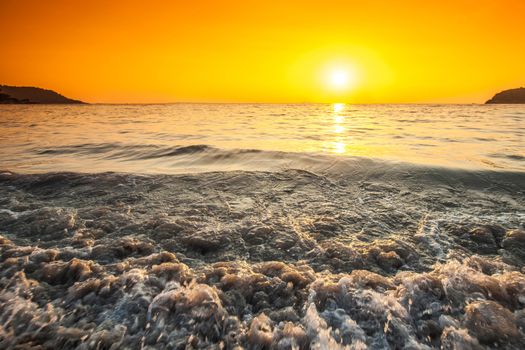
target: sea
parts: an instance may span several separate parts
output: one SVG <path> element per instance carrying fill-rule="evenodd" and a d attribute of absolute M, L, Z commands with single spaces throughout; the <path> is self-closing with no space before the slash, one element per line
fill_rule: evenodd
<path fill-rule="evenodd" d="M 466 169 L 488 169 L 510 171 L 525 171 L 525 108 L 520 105 L 361 105 L 327 104 L 165 104 L 161 105 L 10 105 L 0 106 L 0 161 L 6 169 L 28 173 L 55 171 L 118 171 L 148 173 L 189 173 L 197 171 L 232 170 L 265 170 L 266 159 L 277 157 L 291 162 L 305 154 L 311 156 L 364 157 L 382 160 Z M 287 162 L 276 162 L 284 168 L 289 167 Z"/>
<path fill-rule="evenodd" d="M 525 105 L 485 105 L 223 104 L 172 104 L 0 105 L 0 349 L 521 349 L 525 341 Z"/>

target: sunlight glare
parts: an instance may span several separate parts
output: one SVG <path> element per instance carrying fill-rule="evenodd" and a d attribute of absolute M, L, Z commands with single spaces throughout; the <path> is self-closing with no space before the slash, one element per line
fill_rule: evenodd
<path fill-rule="evenodd" d="M 333 106 L 333 111 L 334 113 L 338 113 L 343 111 L 345 107 L 345 104 L 343 103 L 334 103 Z"/>
<path fill-rule="evenodd" d="M 346 149 L 346 145 L 344 142 L 340 141 L 337 141 L 332 144 L 333 148 L 333 152 L 338 154 L 342 154 L 345 153 Z"/>
<path fill-rule="evenodd" d="M 337 67 L 339 68 L 334 68 L 329 71 L 327 75 L 327 83 L 330 88 L 334 90 L 343 91 L 354 87 L 356 83 L 356 74 L 351 67 Z"/>
<path fill-rule="evenodd" d="M 348 82 L 348 72 L 341 70 L 334 70 L 331 74 L 331 82 L 333 86 L 339 88 L 343 88 L 347 86 Z"/>

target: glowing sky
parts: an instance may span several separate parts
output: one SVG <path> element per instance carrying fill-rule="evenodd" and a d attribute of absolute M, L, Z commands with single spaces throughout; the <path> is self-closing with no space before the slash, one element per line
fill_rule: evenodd
<path fill-rule="evenodd" d="M 157 0 L 139 1 L 66 1 L 0 0 L 0 83 L 12 85 L 29 85 L 54 89 L 69 97 L 92 102 L 165 102 L 188 101 L 229 102 L 343 102 L 366 103 L 441 102 L 483 102 L 499 90 L 525 85 L 525 0 L 482 0 L 312 1 L 161 1 Z M 343 85 L 336 82 L 344 78 Z"/>

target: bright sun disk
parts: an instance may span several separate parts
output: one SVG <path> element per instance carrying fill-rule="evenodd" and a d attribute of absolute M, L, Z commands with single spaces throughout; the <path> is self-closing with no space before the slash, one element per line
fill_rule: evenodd
<path fill-rule="evenodd" d="M 349 79 L 348 72 L 344 70 L 334 70 L 331 74 L 330 78 L 331 84 L 335 87 L 339 88 L 343 88 L 347 86 L 348 84 Z"/>
<path fill-rule="evenodd" d="M 357 78 L 355 71 L 352 68 L 354 67 L 339 67 L 328 70 L 325 74 L 325 80 L 327 85 L 330 89 L 339 91 L 341 92 L 355 87 Z"/>

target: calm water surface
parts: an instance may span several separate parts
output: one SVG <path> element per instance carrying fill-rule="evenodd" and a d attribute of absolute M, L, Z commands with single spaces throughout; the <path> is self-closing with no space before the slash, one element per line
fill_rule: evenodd
<path fill-rule="evenodd" d="M 293 159 L 294 154 L 349 156 L 360 156 L 413 163 L 474 169 L 525 170 L 525 106 L 513 105 L 328 105 L 320 104 L 298 105 L 256 104 L 175 104 L 171 105 L 20 105 L 0 106 L 0 156 L 1 168 L 21 172 L 39 172 L 69 170 L 89 172 L 110 170 L 150 172 L 193 171 L 198 164 L 199 170 L 233 169 L 242 163 L 244 168 L 258 168 L 267 159 Z"/>

